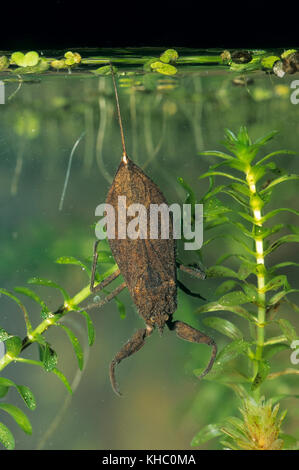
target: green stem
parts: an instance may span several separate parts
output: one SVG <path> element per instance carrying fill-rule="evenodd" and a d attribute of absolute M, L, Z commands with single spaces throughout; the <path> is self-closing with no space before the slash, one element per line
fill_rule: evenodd
<path fill-rule="evenodd" d="M 265 267 L 265 259 L 263 239 L 259 234 L 259 229 L 263 227 L 262 220 L 262 213 L 261 215 L 262 202 L 256 192 L 256 182 L 250 168 L 249 167 L 247 174 L 247 182 L 251 194 L 250 201 L 250 205 L 254 220 L 253 229 L 255 234 L 255 251 L 257 274 L 257 288 L 258 294 L 257 298 L 258 308 L 257 337 L 257 342 L 253 367 L 253 381 L 256 376 L 259 367 L 259 363 L 262 359 L 263 355 L 263 350 L 265 343 L 265 333 L 266 311 L 266 298 L 264 290 L 265 286 L 265 276 L 266 272 Z M 257 399 L 259 396 L 259 387 L 258 386 L 255 393 Z"/>
<path fill-rule="evenodd" d="M 30 331 L 28 335 L 23 339 L 22 343 L 22 347 L 20 353 L 31 344 L 38 341 L 38 337 L 42 334 L 51 326 L 57 323 L 63 316 L 72 311 L 75 311 L 75 307 L 82 302 L 92 294 L 90 290 L 90 284 L 88 284 L 72 298 L 67 301 L 55 312 L 50 312 L 47 318 L 40 323 L 35 329 Z M 10 353 L 6 353 L 0 360 L 0 371 L 2 370 L 13 361 L 20 361 L 21 359 L 16 356 L 12 356 Z M 118 266 L 114 265 L 102 275 L 100 276 L 99 280 L 95 285 L 99 283 L 106 277 L 112 273 L 116 268 Z"/>

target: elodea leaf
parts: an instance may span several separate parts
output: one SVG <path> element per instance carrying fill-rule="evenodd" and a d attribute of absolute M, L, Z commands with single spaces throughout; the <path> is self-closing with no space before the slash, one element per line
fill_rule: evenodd
<path fill-rule="evenodd" d="M 44 369 L 48 372 L 50 372 L 56 367 L 57 363 L 57 353 L 52 349 L 48 343 L 47 342 L 45 346 L 41 346 L 41 360 L 43 363 Z"/>
<path fill-rule="evenodd" d="M 72 395 L 72 390 L 70 385 L 68 381 L 62 372 L 56 368 L 53 368 L 51 372 L 52 372 L 60 379 L 67 389 L 70 394 Z"/>
<path fill-rule="evenodd" d="M 276 354 L 286 349 L 289 349 L 289 345 L 281 343 L 276 343 L 278 344 L 271 344 L 267 345 L 264 349 L 263 357 L 266 359 L 270 359 L 272 357 Z"/>
<path fill-rule="evenodd" d="M 30 422 L 28 418 L 22 410 L 17 407 L 13 405 L 4 403 L 0 403 L 0 409 L 4 410 L 5 411 L 11 415 L 19 426 L 20 426 L 22 430 L 28 434 L 32 434 L 32 427 Z"/>
<path fill-rule="evenodd" d="M 76 311 L 76 308 L 74 311 L 84 316 L 86 320 L 86 323 L 88 335 L 88 340 L 89 346 L 92 346 L 94 342 L 95 336 L 95 329 L 92 321 L 90 316 L 89 315 L 86 311 Z"/>
<path fill-rule="evenodd" d="M 187 193 L 187 196 L 185 201 L 186 205 L 188 203 L 193 205 L 197 202 L 195 194 L 193 190 L 189 184 L 181 177 L 178 177 L 177 180 Z"/>
<path fill-rule="evenodd" d="M 6 395 L 8 391 L 11 386 L 15 386 L 14 382 L 13 382 L 9 379 L 8 379 L 1 377 L 0 378 L 0 398 L 2 398 Z"/>
<path fill-rule="evenodd" d="M 228 306 L 239 305 L 247 303 L 251 301 L 245 293 L 241 291 L 233 291 L 226 294 L 219 299 L 218 302 L 224 306 Z"/>
<path fill-rule="evenodd" d="M 58 264 L 68 264 L 80 266 L 84 272 L 85 271 L 90 277 L 91 273 L 90 268 L 89 268 L 82 262 L 74 257 L 70 256 L 62 256 L 62 257 L 57 258 L 55 262 Z"/>
<path fill-rule="evenodd" d="M 208 317 L 203 320 L 204 324 L 210 327 L 231 338 L 232 339 L 239 339 L 243 337 L 242 333 L 234 324 L 227 320 L 222 318 L 216 317 Z"/>
<path fill-rule="evenodd" d="M 216 297 L 221 296 L 225 294 L 234 289 L 238 285 L 238 281 L 232 280 L 229 280 L 225 281 L 218 286 L 215 292 L 215 295 Z"/>
<path fill-rule="evenodd" d="M 263 218 L 262 216 L 261 222 L 262 224 L 271 218 L 275 216 L 281 212 L 285 211 L 290 212 L 298 216 L 299 216 L 299 211 L 294 210 L 296 209 L 286 208 L 279 208 L 267 213 Z"/>
<path fill-rule="evenodd" d="M 19 354 L 21 350 L 22 346 L 22 341 L 20 337 L 16 336 L 12 336 L 6 340 L 6 353 L 13 357 L 17 357 Z"/>
<path fill-rule="evenodd" d="M 225 213 L 233 211 L 232 210 L 232 209 L 224 205 L 220 200 L 215 197 L 210 197 L 204 204 L 204 217 L 210 218 L 213 217 L 217 217 Z"/>
<path fill-rule="evenodd" d="M 191 442 L 191 446 L 194 447 L 199 446 L 204 443 L 212 439 L 221 435 L 222 435 L 221 429 L 222 425 L 218 424 L 209 424 L 200 430 L 193 438 Z"/>
<path fill-rule="evenodd" d="M 290 290 L 290 287 L 288 283 L 287 278 L 285 275 L 280 275 L 271 279 L 266 285 L 263 290 L 263 292 L 267 292 L 271 290 L 276 290 L 280 288 L 282 288 L 286 290 L 286 291 Z"/>
<path fill-rule="evenodd" d="M 271 190 L 277 185 L 283 182 L 299 179 L 299 175 L 293 174 L 289 175 L 284 175 L 270 182 L 270 184 L 264 189 L 260 191 L 261 195 L 262 195 Z"/>
<path fill-rule="evenodd" d="M 36 407 L 36 400 L 32 392 L 27 386 L 21 385 L 16 385 L 16 387 L 18 391 L 22 397 L 25 403 L 29 409 L 34 410 Z"/>
<path fill-rule="evenodd" d="M 56 288 L 60 290 L 63 296 L 66 301 L 70 300 L 70 297 L 66 291 L 61 286 L 54 282 L 53 281 L 41 278 L 33 277 L 35 278 L 32 278 L 27 281 L 29 284 L 40 285 Z"/>
<path fill-rule="evenodd" d="M 265 256 L 272 252 L 280 246 L 285 243 L 294 243 L 299 242 L 299 235 L 297 234 L 289 234 L 281 237 L 277 240 L 266 250 L 264 254 Z"/>
<path fill-rule="evenodd" d="M 252 391 L 256 390 L 266 378 L 268 376 L 270 369 L 270 365 L 268 361 L 266 361 L 262 360 L 264 361 L 259 361 L 258 370 L 253 382 L 251 388 Z"/>
<path fill-rule="evenodd" d="M 15 446 L 15 442 L 14 437 L 11 432 L 4 424 L 0 422 L 0 441 L 4 446 L 5 448 L 9 450 L 13 450 Z"/>
<path fill-rule="evenodd" d="M 3 342 L 12 337 L 12 335 L 11 335 L 4 330 L 3 328 L 0 328 L 0 341 Z"/>
<path fill-rule="evenodd" d="M 30 298 L 36 302 L 40 305 L 41 305 L 44 312 L 49 312 L 49 310 L 46 304 L 45 303 L 35 292 L 28 288 L 24 287 L 15 287 L 14 290 L 19 293 L 21 293 L 24 295 L 25 295 Z"/>
<path fill-rule="evenodd" d="M 74 334 L 71 329 L 59 323 L 56 323 L 56 326 L 58 326 L 62 328 L 67 334 L 73 346 L 77 359 L 80 370 L 84 369 L 83 368 L 83 351 L 78 339 Z"/>
<path fill-rule="evenodd" d="M 291 293 L 295 292 L 299 292 L 299 289 L 289 289 L 287 290 L 283 290 L 277 293 L 272 297 L 269 300 L 267 304 L 269 306 L 274 305 L 279 302 L 282 298 Z"/>
<path fill-rule="evenodd" d="M 216 265 L 209 268 L 208 269 L 206 275 L 207 273 L 207 277 L 211 278 L 212 277 L 231 277 L 238 278 L 238 276 L 236 272 L 229 268 L 224 266 Z"/>
<path fill-rule="evenodd" d="M 4 387 L 8 388 L 11 387 L 15 387 L 23 399 L 25 403 L 28 407 L 29 409 L 34 410 L 36 407 L 36 401 L 34 396 L 30 389 L 26 386 L 22 385 L 16 385 L 12 380 L 2 377 L 0 377 L 0 387 Z"/>
<path fill-rule="evenodd" d="M 291 343 L 298 338 L 298 335 L 295 329 L 292 324 L 288 320 L 284 319 L 280 319 L 274 322 L 277 323 L 281 330 L 284 335 L 289 343 Z"/>
<path fill-rule="evenodd" d="M 27 311 L 25 307 L 21 301 L 14 295 L 10 292 L 5 289 L 1 288 L 0 290 L 0 294 L 3 294 L 9 297 L 17 303 L 21 309 L 23 313 L 25 322 L 26 323 L 27 331 L 29 331 L 31 330 L 31 326 Z"/>
<path fill-rule="evenodd" d="M 12 386 L 16 387 L 15 383 L 9 379 L 2 377 L 0 377 L 0 386 L 6 387 L 10 387 Z"/>
<path fill-rule="evenodd" d="M 234 341 L 233 341 L 224 347 L 220 352 L 217 357 L 216 362 L 217 366 L 221 366 L 230 361 L 234 359 L 240 355 L 246 353 L 251 344 L 251 343 L 247 342 L 242 339 L 238 339 Z"/>
<path fill-rule="evenodd" d="M 210 302 L 206 304 L 205 304 L 198 309 L 197 309 L 195 313 L 203 313 L 213 311 L 229 311 L 234 313 L 250 321 L 251 322 L 256 323 L 257 319 L 254 315 L 250 314 L 247 310 L 242 307 L 238 305 L 225 305 L 218 303 L 220 302 L 214 301 L 216 302 Z"/>

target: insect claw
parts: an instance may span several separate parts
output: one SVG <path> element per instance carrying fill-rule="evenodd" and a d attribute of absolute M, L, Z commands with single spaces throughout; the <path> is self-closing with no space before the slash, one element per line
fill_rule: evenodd
<path fill-rule="evenodd" d="M 115 367 L 117 363 L 113 360 L 110 365 L 110 379 L 112 388 L 116 395 L 120 397 L 122 394 L 119 389 L 116 381 L 115 374 Z"/>
<path fill-rule="evenodd" d="M 129 341 L 123 346 L 119 352 L 112 361 L 110 365 L 110 379 L 112 387 L 115 393 L 119 396 L 121 396 L 115 377 L 115 366 L 119 364 L 122 360 L 128 357 L 138 351 L 144 344 L 145 339 L 149 334 L 146 329 L 138 329 Z"/>
<path fill-rule="evenodd" d="M 215 342 L 211 339 L 211 342 L 206 344 L 210 345 L 208 346 L 212 346 L 212 354 L 208 365 L 204 371 L 198 376 L 196 377 L 200 380 L 209 373 L 215 361 L 215 360 L 217 353 L 217 346 Z"/>

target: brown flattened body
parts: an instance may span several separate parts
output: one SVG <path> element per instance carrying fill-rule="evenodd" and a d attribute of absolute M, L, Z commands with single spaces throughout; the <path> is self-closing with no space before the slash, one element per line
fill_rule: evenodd
<path fill-rule="evenodd" d="M 115 260 L 126 283 L 135 305 L 146 323 L 153 323 L 157 326 L 163 328 L 167 316 L 172 315 L 177 307 L 175 248 L 175 241 L 173 237 L 173 230 L 171 218 L 169 222 L 169 239 L 161 239 L 160 234 L 158 239 L 150 239 L 149 208 L 150 204 L 167 204 L 165 197 L 156 184 L 136 165 L 128 158 L 127 163 L 122 160 L 107 196 L 106 202 L 114 206 L 116 217 L 115 230 L 115 239 L 108 239 Z M 126 196 L 126 205 L 127 209 L 131 204 L 141 204 L 147 209 L 147 231 L 145 239 L 139 238 L 135 240 L 128 237 L 123 239 L 118 239 L 118 222 L 121 215 L 118 211 L 118 196 Z M 122 220 L 126 227 L 133 217 L 127 216 L 127 220 Z"/>

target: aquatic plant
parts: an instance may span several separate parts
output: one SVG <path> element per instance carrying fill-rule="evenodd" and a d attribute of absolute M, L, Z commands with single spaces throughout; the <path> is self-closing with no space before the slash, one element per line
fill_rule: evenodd
<path fill-rule="evenodd" d="M 200 179 L 210 178 L 210 187 L 200 201 L 204 206 L 205 228 L 206 234 L 216 227 L 222 232 L 205 240 L 204 245 L 226 239 L 233 240 L 235 248 L 219 257 L 215 265 L 208 268 L 207 277 L 223 279 L 216 289 L 214 298 L 200 307 L 196 313 L 218 312 L 218 316 L 209 316 L 202 322 L 232 340 L 219 352 L 213 369 L 205 380 L 219 382 L 233 389 L 242 404 L 243 421 L 235 417 L 228 418 L 222 423 L 210 424 L 194 437 L 192 445 L 197 446 L 216 436 L 222 436 L 222 444 L 227 448 L 260 449 L 297 448 L 299 444 L 295 438 L 282 435 L 281 426 L 283 417 L 277 418 L 278 402 L 281 397 L 273 396 L 267 401 L 261 395 L 261 388 L 269 381 L 288 374 L 299 374 L 298 369 L 290 367 L 275 372 L 275 356 L 282 351 L 296 347 L 298 335 L 292 323 L 284 317 L 283 306 L 287 305 L 299 312 L 299 306 L 293 303 L 289 296 L 299 290 L 291 286 L 283 269 L 288 266 L 299 266 L 291 260 L 274 265 L 269 262 L 270 255 L 282 245 L 299 242 L 298 226 L 281 223 L 269 224 L 277 216 L 287 211 L 299 216 L 299 211 L 285 206 L 266 211 L 274 192 L 283 183 L 299 180 L 298 174 L 289 174 L 274 162 L 275 156 L 293 153 L 286 150 L 276 150 L 257 159 L 258 154 L 265 144 L 276 135 L 274 131 L 252 143 L 245 127 L 241 127 L 237 135 L 227 129 L 225 135 L 225 145 L 230 154 L 215 150 L 201 153 L 221 158 L 222 162 L 211 166 L 208 172 L 201 175 Z M 244 332 L 232 321 L 223 317 L 223 312 L 229 312 L 245 320 Z M 227 194 L 238 206 L 234 207 L 219 198 Z M 233 269 L 226 264 L 233 258 L 238 261 L 239 269 Z M 193 190 L 189 187 L 188 202 L 197 203 Z M 229 180 L 228 184 L 216 184 L 215 180 L 220 177 Z M 273 240 L 272 236 L 283 231 L 289 232 Z M 226 231 L 225 226 L 233 229 Z"/>

